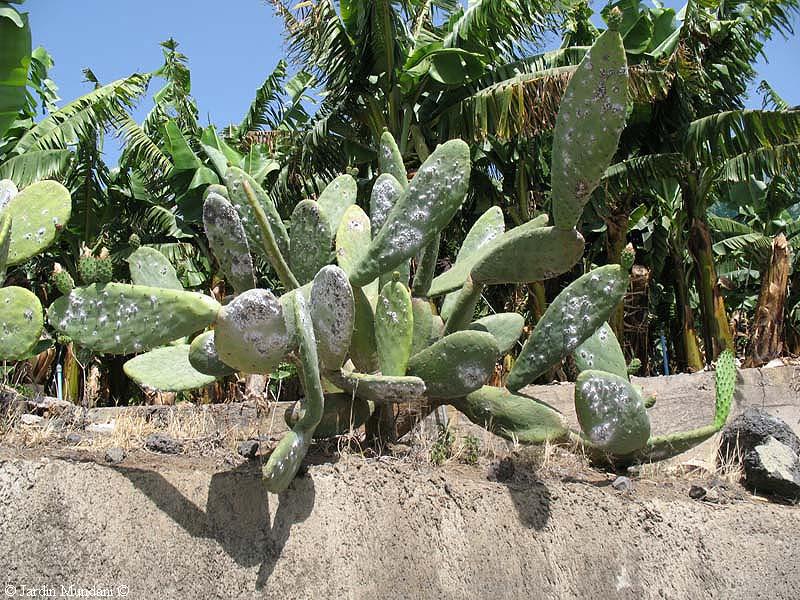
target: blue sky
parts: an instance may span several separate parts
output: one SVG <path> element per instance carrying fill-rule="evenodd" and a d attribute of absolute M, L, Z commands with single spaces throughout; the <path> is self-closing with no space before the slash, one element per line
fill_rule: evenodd
<path fill-rule="evenodd" d="M 209 0 L 27 0 L 21 9 L 29 12 L 34 44 L 45 46 L 57 61 L 51 75 L 58 85 L 61 98 L 68 101 L 91 90 L 90 84 L 83 83 L 82 69 L 89 66 L 104 83 L 136 72 L 155 70 L 161 63 L 162 57 L 159 42 L 173 36 L 190 59 L 194 97 L 198 103 L 203 124 L 209 119 L 219 126 L 239 121 L 251 102 L 255 91 L 284 53 L 281 24 L 264 0 L 236 0 L 225 3 Z M 769 63 L 759 62 L 759 79 L 766 78 L 790 104 L 800 104 L 800 83 L 797 61 L 800 56 L 800 36 L 796 35 L 788 40 L 777 38 L 768 43 L 766 49 Z M 145 98 L 136 114 L 141 117 L 152 104 Z M 760 107 L 760 99 L 754 94 L 748 103 L 753 107 Z M 594 2 L 593 6 L 598 13 L 604 2 Z M 109 158 L 113 161 L 116 151 L 108 147 Z M 679 2 L 667 1 L 665 5 L 679 7 Z"/>

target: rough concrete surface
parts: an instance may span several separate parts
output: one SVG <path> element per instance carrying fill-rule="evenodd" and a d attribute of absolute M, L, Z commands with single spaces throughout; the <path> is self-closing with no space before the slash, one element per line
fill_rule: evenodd
<path fill-rule="evenodd" d="M 576 477 L 543 481 L 515 478 L 502 484 L 485 480 L 485 471 L 470 467 L 428 469 L 403 463 L 345 458 L 335 464 L 316 465 L 279 497 L 263 491 L 258 465 L 248 464 L 226 471 L 189 457 L 147 457 L 114 465 L 22 452 L 0 452 L 0 577 L 10 586 L 127 586 L 129 598 L 414 598 L 623 598 L 796 599 L 800 594 L 800 509 L 748 501 L 716 506 L 688 499 L 688 483 L 639 483 L 632 492 L 617 492 L 606 482 Z"/>

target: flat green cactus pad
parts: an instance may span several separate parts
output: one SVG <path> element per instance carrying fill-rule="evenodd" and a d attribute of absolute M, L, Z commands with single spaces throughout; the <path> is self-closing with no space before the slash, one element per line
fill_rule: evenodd
<path fill-rule="evenodd" d="M 224 177 L 230 201 L 237 210 L 246 233 L 251 250 L 269 261 L 261 239 L 261 234 L 255 213 L 248 200 L 243 184 L 246 180 L 255 195 L 258 203 L 263 209 L 277 246 L 284 258 L 288 256 L 290 246 L 288 233 L 274 203 L 270 197 L 252 177 L 242 170 L 236 167 L 230 167 Z"/>
<path fill-rule="evenodd" d="M 377 177 L 373 186 L 370 197 L 371 234 L 373 239 L 385 223 L 388 215 L 403 193 L 403 185 L 392 175 L 388 173 L 383 173 Z"/>
<path fill-rule="evenodd" d="M 496 238 L 482 250 L 470 273 L 474 282 L 484 284 L 525 283 L 545 280 L 566 272 L 573 267 L 582 255 L 584 247 L 584 239 L 577 231 L 538 226 L 534 220 L 506 232 Z"/>
<path fill-rule="evenodd" d="M 364 424 L 370 415 L 370 408 L 367 401 L 348 393 L 330 393 L 325 395 L 323 416 L 314 433 L 314 438 L 319 439 L 337 436 L 358 428 Z M 290 427 L 295 426 L 305 413 L 304 402 L 298 401 L 286 410 L 285 415 L 286 424 Z"/>
<path fill-rule="evenodd" d="M 421 352 L 410 358 L 407 371 L 408 375 L 419 377 L 425 382 L 428 396 L 432 398 L 455 398 L 464 396 L 482 387 L 492 374 L 500 353 L 494 338 L 491 334 L 478 331 L 459 331 L 446 336 Z"/>
<path fill-rule="evenodd" d="M 406 374 L 406 369 L 411 353 L 413 337 L 413 310 L 410 292 L 406 286 L 399 281 L 393 281 L 384 286 L 379 296 L 375 311 L 375 336 L 381 372 L 384 376 L 401 376 Z"/>
<path fill-rule="evenodd" d="M 504 388 L 484 386 L 464 397 L 452 400 L 452 404 L 474 423 L 506 439 L 526 443 L 542 443 L 563 438 L 568 434 L 568 429 L 561 414 L 550 407 L 529 397 L 513 393 Z"/>
<path fill-rule="evenodd" d="M 23 288 L 12 286 L 0 288 L 0 360 L 13 360 L 27 358 L 31 350 L 38 342 L 43 330 L 43 313 L 41 303 L 35 294 Z"/>
<path fill-rule="evenodd" d="M 357 371 L 367 373 L 372 373 L 380 369 L 380 364 L 378 358 L 374 326 L 374 311 L 362 288 L 354 288 L 355 319 L 350 348 L 350 357 Z"/>
<path fill-rule="evenodd" d="M 386 131 L 381 135 L 380 142 L 380 149 L 378 155 L 378 159 L 379 171 L 383 174 L 390 174 L 400 183 L 403 188 L 408 186 L 407 176 L 403 159 L 396 142 L 390 131 Z"/>
<path fill-rule="evenodd" d="M 375 236 L 365 256 L 355 268 L 351 276 L 351 283 L 364 286 L 382 273 L 390 272 L 406 260 L 414 256 L 436 236 L 450 221 L 463 202 L 466 195 L 471 170 L 469 148 L 462 140 L 450 140 L 437 148 L 421 166 L 408 188 L 404 191 L 387 216 L 386 221 Z"/>
<path fill-rule="evenodd" d="M 601 371 L 587 370 L 578 375 L 575 386 L 575 404 L 578 421 L 584 433 L 593 445 L 613 454 L 624 455 L 643 448 L 647 443 L 650 433 L 650 422 L 642 397 L 633 385 L 625 378 Z"/>
<path fill-rule="evenodd" d="M 214 382 L 216 377 L 200 372 L 193 367 L 189 360 L 190 346 L 185 344 L 161 347 L 137 356 L 127 361 L 122 367 L 127 376 L 145 389 L 175 392 L 199 388 Z"/>
<path fill-rule="evenodd" d="M 468 329 L 490 333 L 493 336 L 501 354 L 507 353 L 514 347 L 522 333 L 524 326 L 524 317 L 516 313 L 499 313 L 484 317 L 475 321 L 469 325 Z"/>
<path fill-rule="evenodd" d="M 628 375 L 627 366 L 624 355 L 617 339 L 611 327 L 605 321 L 592 335 L 577 347 L 573 354 L 576 366 L 579 372 L 587 370 L 596 370 L 608 372 L 627 379 Z"/>
<path fill-rule="evenodd" d="M 131 280 L 134 285 L 139 285 L 169 289 L 178 290 L 184 289 L 177 276 L 176 271 L 166 256 L 157 250 L 149 247 L 140 247 L 127 258 L 130 269 Z"/>
<path fill-rule="evenodd" d="M 559 108 L 554 134 L 551 175 L 552 189 L 552 208 L 556 227 L 567 230 L 574 228 L 581 216 L 585 205 L 614 155 L 625 123 L 627 95 L 627 71 L 625 50 L 619 33 L 609 29 L 599 37 L 578 66 L 567 87 Z"/>
<path fill-rule="evenodd" d="M 339 369 L 344 361 L 350 346 L 355 320 L 355 303 L 352 289 L 345 272 L 337 266 L 329 265 L 322 268 L 314 278 L 311 289 L 309 306 L 315 334 L 319 359 L 324 369 Z"/>
<path fill-rule="evenodd" d="M 335 240 L 337 264 L 349 275 L 353 268 L 361 259 L 365 253 L 371 241 L 371 226 L 369 216 L 357 205 L 351 205 L 344 213 L 337 231 Z"/>
<path fill-rule="evenodd" d="M 735 390 L 736 374 L 736 368 L 734 354 L 730 349 L 725 349 L 717 358 L 715 374 L 715 415 L 714 424 L 718 429 L 724 426 L 729 414 Z"/>
<path fill-rule="evenodd" d="M 61 229 L 67 224 L 71 215 L 71 199 L 69 191 L 60 183 L 48 180 L 34 183 L 13 197 L 0 213 L 10 215 L 13 221 L 8 259 L 8 266 L 14 266 L 38 254 L 52 244 Z"/>
<path fill-rule="evenodd" d="M 195 337 L 190 346 L 188 359 L 194 369 L 204 374 L 216 377 L 222 377 L 233 374 L 235 370 L 223 362 L 220 357 L 216 348 L 215 337 L 214 331 L 207 331 Z"/>
<path fill-rule="evenodd" d="M 296 205 L 293 211 L 291 219 L 291 236 L 289 262 L 292 271 L 300 284 L 306 283 L 312 280 L 318 271 L 333 260 L 333 233 L 329 224 L 329 218 L 322 210 L 319 204 L 312 200 L 303 200 Z"/>
<path fill-rule="evenodd" d="M 0 218 L 0 284 L 1 286 L 6 277 L 8 258 L 11 239 L 11 234 L 12 220 L 11 216 L 7 214 L 3 214 Z"/>
<path fill-rule="evenodd" d="M 532 382 L 564 357 L 571 353 L 600 327 L 624 296 L 628 286 L 629 274 L 619 265 L 605 265 L 586 273 L 564 289 L 549 306 L 524 345 L 507 380 L 507 386 L 510 390 L 515 391 Z"/>
<path fill-rule="evenodd" d="M 427 300 L 423 298 L 411 298 L 412 306 L 413 326 L 411 352 L 410 355 L 416 354 L 423 350 L 439 338 L 434 334 L 434 316 L 432 310 L 431 303 Z"/>
<path fill-rule="evenodd" d="M 357 192 L 357 184 L 354 178 L 348 174 L 337 177 L 328 184 L 320 195 L 317 201 L 323 213 L 328 219 L 330 231 L 337 232 L 343 217 L 348 208 L 356 204 Z"/>
<path fill-rule="evenodd" d="M 244 292 L 220 310 L 215 331 L 215 341 L 218 353 L 223 362 L 239 371 L 246 373 L 269 373 L 281 362 L 285 360 L 293 345 L 284 314 L 284 309 L 280 302 L 269 290 L 255 289 Z"/>
<path fill-rule="evenodd" d="M 378 404 L 388 404 L 408 402 L 417 402 L 424 399 L 426 390 L 424 381 L 418 377 L 412 376 L 393 376 L 373 375 L 354 372 L 327 373 L 332 383 L 349 393 Z"/>
<path fill-rule="evenodd" d="M 505 230 L 504 218 L 501 208 L 497 206 L 493 206 L 483 213 L 468 232 L 458 253 L 455 262 L 451 268 L 433 279 L 428 294 L 431 298 L 460 288 L 463 284 L 475 263 L 480 257 L 480 250 L 485 247 L 496 238 L 502 235 Z M 544 226 L 547 220 L 547 214 L 532 221 Z"/>
<path fill-rule="evenodd" d="M 203 218 L 204 228 L 211 248 L 225 277 L 237 294 L 254 288 L 256 284 L 254 267 L 246 232 L 236 208 L 223 195 L 212 193 L 207 195 L 203 208 Z"/>
<path fill-rule="evenodd" d="M 97 353 L 128 354 L 142 352 L 192 334 L 209 326 L 218 314 L 220 306 L 213 298 L 199 293 L 117 283 L 107 283 L 73 289 L 69 295 L 56 299 L 48 310 L 48 320 L 55 329 L 71 338 L 80 345 Z"/>

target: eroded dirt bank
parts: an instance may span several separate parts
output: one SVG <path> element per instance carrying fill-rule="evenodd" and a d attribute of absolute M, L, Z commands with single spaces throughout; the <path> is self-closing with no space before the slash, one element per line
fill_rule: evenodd
<path fill-rule="evenodd" d="M 612 490 L 607 479 L 578 475 L 544 479 L 518 473 L 507 483 L 487 481 L 484 469 L 473 467 L 426 468 L 389 460 L 366 462 L 356 456 L 312 467 L 281 496 L 267 495 L 260 484 L 258 465 L 249 462 L 232 469 L 188 457 L 130 457 L 114 467 L 90 460 L 5 451 L 0 453 L 0 565 L 5 582 L 17 586 L 128 586 L 128 598 L 574 598 L 797 598 L 800 593 L 800 508 L 743 500 L 723 505 L 697 502 L 686 496 L 686 482 L 638 482 L 631 493 Z"/>

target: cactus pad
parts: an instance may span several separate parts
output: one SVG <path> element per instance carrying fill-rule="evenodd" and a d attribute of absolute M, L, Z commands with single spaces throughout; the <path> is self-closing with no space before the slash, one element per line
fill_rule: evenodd
<path fill-rule="evenodd" d="M 522 333 L 524 326 L 524 318 L 520 315 L 516 313 L 499 313 L 484 317 L 475 321 L 469 325 L 468 329 L 490 333 L 493 336 L 501 354 L 505 354 L 511 350 L 517 342 Z"/>
<path fill-rule="evenodd" d="M 478 331 L 459 331 L 446 336 L 410 359 L 408 365 L 407 374 L 421 378 L 425 383 L 428 396 L 432 398 L 454 398 L 464 396 L 482 387 L 493 373 L 496 361 L 500 353 L 494 338 L 491 334 Z"/>
<path fill-rule="evenodd" d="M 386 221 L 375 236 L 365 256 L 354 269 L 350 281 L 355 285 L 365 285 L 381 274 L 392 270 L 411 257 L 430 242 L 450 221 L 463 202 L 467 191 L 470 173 L 470 162 L 469 147 L 462 140 L 451 140 L 439 146 L 421 166 L 408 188 L 404 191 L 387 216 Z"/>
<path fill-rule="evenodd" d="M 619 265 L 606 265 L 586 273 L 564 289 L 549 306 L 524 345 L 507 381 L 507 386 L 510 390 L 515 391 L 530 383 L 567 355 L 571 353 L 597 330 L 623 298 L 628 286 L 629 274 Z"/>
<path fill-rule="evenodd" d="M 378 155 L 378 159 L 379 171 L 383 174 L 390 174 L 400 183 L 403 188 L 408 187 L 408 182 L 404 162 L 401 154 L 394 138 L 389 131 L 384 131 L 381 136 L 380 141 L 380 147 Z"/>
<path fill-rule="evenodd" d="M 371 232 L 373 239 L 385 223 L 388 215 L 402 194 L 404 187 L 392 174 L 384 173 L 377 177 L 373 186 L 370 197 Z"/>
<path fill-rule="evenodd" d="M 134 285 L 138 285 L 177 290 L 184 290 L 178 278 L 176 271 L 166 256 L 157 250 L 149 247 L 140 247 L 128 257 L 127 262 L 129 263 L 131 280 Z"/>
<path fill-rule="evenodd" d="M 176 392 L 199 388 L 214 382 L 217 378 L 212 375 L 205 374 L 195 369 L 189 360 L 190 348 L 188 344 L 161 347 L 139 355 L 129 360 L 124 364 L 123 369 L 126 375 L 145 389 Z"/>
<path fill-rule="evenodd" d="M 11 239 L 11 234 L 12 220 L 11 216 L 7 214 L 3 214 L 0 218 L 0 284 L 1 286 L 6 277 L 8 258 Z"/>
<path fill-rule="evenodd" d="M 222 377 L 233 374 L 236 371 L 223 362 L 220 358 L 216 347 L 214 331 L 207 331 L 195 337 L 190 345 L 188 359 L 194 369 L 204 374 L 216 377 Z"/>
<path fill-rule="evenodd" d="M 422 298 L 411 298 L 412 305 L 413 327 L 411 351 L 411 355 L 417 354 L 438 339 L 434 332 L 434 325 L 433 314 L 430 302 Z"/>
<path fill-rule="evenodd" d="M 336 233 L 344 215 L 348 208 L 355 204 L 357 195 L 357 184 L 355 180 L 352 176 L 346 174 L 338 177 L 331 181 L 325 188 L 320 195 L 317 201 L 323 213 L 328 219 L 330 231 Z"/>
<path fill-rule="evenodd" d="M 471 270 L 471 277 L 477 283 L 487 284 L 526 283 L 548 279 L 566 272 L 573 267 L 582 255 L 584 247 L 583 237 L 576 230 L 563 230 L 552 227 L 542 227 L 534 220 L 513 229 L 498 237 L 482 250 L 481 254 Z"/>
<path fill-rule="evenodd" d="M 240 371 L 247 373 L 268 373 L 284 360 L 293 347 L 282 304 L 269 290 L 254 289 L 246 291 L 220 310 L 215 331 L 215 341 L 218 353 L 223 362 Z"/>
<path fill-rule="evenodd" d="M 333 260 L 332 246 L 333 242 L 333 233 L 330 227 L 328 218 L 323 212 L 319 204 L 312 200 L 303 200 L 296 205 L 291 216 L 291 236 L 289 260 L 291 269 L 300 284 L 304 284 L 312 280 L 318 271 Z"/>
<path fill-rule="evenodd" d="M 413 311 L 410 293 L 407 287 L 399 281 L 393 281 L 384 286 L 379 296 L 375 311 L 375 336 L 381 373 L 386 376 L 401 376 L 406 374 L 406 367 L 410 358 L 413 336 Z"/>
<path fill-rule="evenodd" d="M 714 425 L 718 428 L 722 428 L 727 420 L 730 410 L 734 394 L 736 377 L 736 368 L 734 356 L 732 350 L 726 349 L 718 356 L 716 365 L 715 378 L 715 412 Z"/>
<path fill-rule="evenodd" d="M 451 268 L 435 278 L 431 284 L 428 294 L 432 297 L 460 288 L 469 274 L 473 266 L 480 256 L 480 250 L 485 247 L 496 238 L 504 233 L 505 228 L 502 210 L 497 206 L 493 206 L 483 213 L 468 232 L 458 253 L 455 262 Z M 546 224 L 547 214 L 537 220 L 542 225 Z"/>
<path fill-rule="evenodd" d="M 213 322 L 221 306 L 211 297 L 198 293 L 116 283 L 109 283 L 104 285 L 96 284 L 81 288 L 76 288 L 67 296 L 63 296 L 55 300 L 48 310 L 48 320 L 55 329 L 73 339 L 80 345 L 97 353 L 128 354 L 145 351 L 204 329 Z"/>
<path fill-rule="evenodd" d="M 4 209 L 0 209 L 0 214 L 7 214 L 11 216 L 13 223 L 8 259 L 8 266 L 17 265 L 34 256 L 52 244 L 60 230 L 67 224 L 71 215 L 71 198 L 68 190 L 59 183 L 52 181 L 41 181 L 33 184 L 14 196 Z"/>
<path fill-rule="evenodd" d="M 355 318 L 355 308 L 353 292 L 345 272 L 337 266 L 329 265 L 322 268 L 314 278 L 311 288 L 309 307 L 314 329 L 320 363 L 326 369 L 339 369 L 344 361 L 351 342 Z"/>
<path fill-rule="evenodd" d="M 371 373 L 380 370 L 378 358 L 374 324 L 374 311 L 362 288 L 353 288 L 355 312 L 354 328 L 350 346 L 350 358 L 358 371 L 366 373 Z"/>
<path fill-rule="evenodd" d="M 601 371 L 587 370 L 578 375 L 575 386 L 575 404 L 578 421 L 583 431 L 593 445 L 612 454 L 625 455 L 640 449 L 646 445 L 650 434 L 650 422 L 642 397 L 633 385 L 625 378 Z"/>
<path fill-rule="evenodd" d="M 563 417 L 553 409 L 546 405 L 526 396 L 513 393 L 504 388 L 484 386 L 464 397 L 452 400 L 452 404 L 474 423 L 506 439 L 524 443 L 539 443 L 564 438 L 568 433 Z"/>
<path fill-rule="evenodd" d="M 373 375 L 354 372 L 343 372 L 339 373 L 331 373 L 327 375 L 335 385 L 348 392 L 376 404 L 386 404 L 421 401 L 425 398 L 426 387 L 424 381 L 418 377 L 412 376 L 395 376 Z"/>
<path fill-rule="evenodd" d="M 345 211 L 335 236 L 336 256 L 338 265 L 349 275 L 354 267 L 361 259 L 365 253 L 371 241 L 370 220 L 364 211 L 357 205 L 352 205 Z"/>
<path fill-rule="evenodd" d="M 223 195 L 212 193 L 207 195 L 203 208 L 203 221 L 206 234 L 211 248 L 225 277 L 236 293 L 240 294 L 255 287 L 255 272 L 246 233 L 239 214 L 232 204 Z"/>
<path fill-rule="evenodd" d="M 573 355 L 578 371 L 594 370 L 607 372 L 628 379 L 628 370 L 624 355 L 617 339 L 611 327 L 605 321 L 593 334 L 576 348 Z"/>
<path fill-rule="evenodd" d="M 552 151 L 552 202 L 555 226 L 568 231 L 576 226 L 585 205 L 614 155 L 625 123 L 627 95 L 627 70 L 625 50 L 619 33 L 608 29 L 595 42 L 577 68 L 566 89 L 558 111 Z"/>
<path fill-rule="evenodd" d="M 12 286 L 0 288 L 0 360 L 11 360 L 27 358 L 31 350 L 38 342 L 43 329 L 43 315 L 41 303 L 35 294 L 23 288 Z"/>

